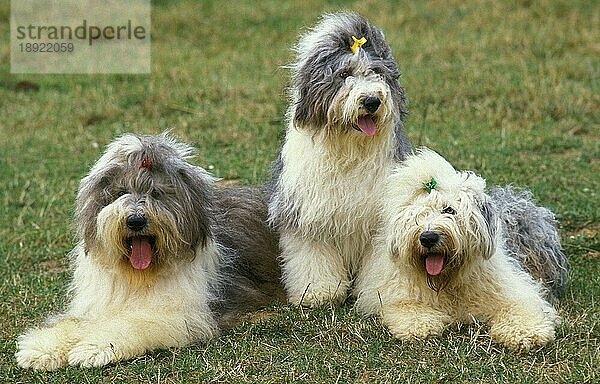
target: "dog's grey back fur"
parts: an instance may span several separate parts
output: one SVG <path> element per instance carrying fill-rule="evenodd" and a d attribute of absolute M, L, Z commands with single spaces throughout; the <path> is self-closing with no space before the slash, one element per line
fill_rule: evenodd
<path fill-rule="evenodd" d="M 230 262 L 224 263 L 222 273 L 230 277 L 223 287 L 223 300 L 214 306 L 220 318 L 221 323 L 225 325 L 238 313 L 252 310 L 278 300 L 285 301 L 285 294 L 281 281 L 281 273 L 278 261 L 279 245 L 278 235 L 267 225 L 267 209 L 266 196 L 263 190 L 257 187 L 239 186 L 215 188 L 214 213 L 214 235 L 216 242 L 222 246 L 222 251 Z"/>
<path fill-rule="evenodd" d="M 536 280 L 541 280 L 556 294 L 560 294 L 564 288 L 567 279 L 568 265 L 567 259 L 562 249 L 556 220 L 552 212 L 547 208 L 536 206 L 533 201 L 531 192 L 524 190 L 517 190 L 509 186 L 507 187 L 495 187 L 490 192 L 491 198 L 496 206 L 503 223 L 506 240 L 506 249 L 512 257 L 518 260 L 525 269 Z"/>

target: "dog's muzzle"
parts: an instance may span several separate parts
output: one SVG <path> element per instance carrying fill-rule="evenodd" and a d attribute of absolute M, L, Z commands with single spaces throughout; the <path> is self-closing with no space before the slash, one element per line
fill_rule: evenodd
<path fill-rule="evenodd" d="M 133 214 L 129 216 L 128 216 L 126 220 L 126 224 L 127 228 L 135 232 L 138 232 L 142 230 L 146 227 L 147 223 L 147 221 L 145 217 L 141 215 L 137 214 Z"/>
<path fill-rule="evenodd" d="M 355 129 L 364 133 L 367 137 L 371 137 L 376 134 L 378 129 L 374 113 L 380 108 L 381 102 L 380 97 L 371 95 L 364 97 L 361 101 L 362 106 L 367 113 L 359 117 L 356 123 Z"/>
<path fill-rule="evenodd" d="M 423 231 L 419 237 L 419 241 L 423 247 L 427 249 L 427 250 L 423 257 L 426 271 L 429 276 L 434 276 L 439 275 L 442 271 L 445 265 L 446 259 L 444 254 L 439 252 L 433 251 L 433 248 L 438 244 L 440 240 L 440 236 L 437 232 L 431 231 Z"/>
<path fill-rule="evenodd" d="M 362 104 L 367 111 L 368 112 L 372 114 L 376 112 L 381 104 L 381 100 L 376 96 L 367 96 L 362 100 Z"/>
<path fill-rule="evenodd" d="M 153 260 L 154 256 L 154 252 L 153 247 L 155 242 L 155 238 L 151 236 L 145 236 L 136 234 L 126 240 L 129 247 L 129 253 L 128 257 L 132 267 L 138 270 L 143 270 L 149 267 Z M 133 232 L 140 232 L 146 228 L 148 224 L 147 220 L 143 215 L 137 214 L 131 214 L 126 219 L 126 227 Z"/>
<path fill-rule="evenodd" d="M 420 242 L 422 246 L 428 249 L 432 248 L 433 247 L 438 243 L 440 238 L 439 234 L 433 231 L 425 231 L 420 234 L 419 239 Z"/>

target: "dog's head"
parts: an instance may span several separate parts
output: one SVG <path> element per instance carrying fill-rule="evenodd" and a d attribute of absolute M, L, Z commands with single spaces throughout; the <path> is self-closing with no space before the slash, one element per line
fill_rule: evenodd
<path fill-rule="evenodd" d="M 77 197 L 74 222 L 78 236 L 83 242 L 86 253 L 91 253 L 101 263 L 112 266 L 116 265 L 137 270 L 152 270 L 185 258 L 194 258 L 196 247 L 205 245 L 211 237 L 210 222 L 212 178 L 202 169 L 186 162 L 193 152 L 192 148 L 177 142 L 166 134 L 161 136 L 140 136 L 127 134 L 112 142 L 87 176 L 82 179 Z"/>
<path fill-rule="evenodd" d="M 422 149 L 411 156 L 393 172 L 388 181 L 385 202 L 386 227 L 388 243 L 391 253 L 397 260 L 427 279 L 428 284 L 435 290 L 441 289 L 456 275 L 465 271 L 474 263 L 492 256 L 496 248 L 497 219 L 489 198 L 484 191 L 485 187 L 485 180 L 471 172 L 458 172 L 443 158 L 433 151 Z"/>
<path fill-rule="evenodd" d="M 301 36 L 296 46 L 297 60 L 291 67 L 293 71 L 292 88 L 292 107 L 289 118 L 294 120 L 294 125 L 315 131 L 325 130 L 326 134 L 346 134 L 367 138 L 377 135 L 379 131 L 395 129 L 394 122 L 399 122 L 407 113 L 404 91 L 398 80 L 399 70 L 381 31 L 364 18 L 354 13 L 341 13 L 339 14 L 326 14 L 316 26 L 307 33 Z M 378 135 L 389 135 L 391 132 L 383 132 Z"/>

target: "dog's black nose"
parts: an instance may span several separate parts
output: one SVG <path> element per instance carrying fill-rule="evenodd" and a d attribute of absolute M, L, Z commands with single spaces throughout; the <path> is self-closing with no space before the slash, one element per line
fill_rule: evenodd
<path fill-rule="evenodd" d="M 137 214 L 133 214 L 129 216 L 128 216 L 126 220 L 126 224 L 129 229 L 133 231 L 139 231 L 143 229 L 147 224 L 147 221 L 144 216 Z"/>
<path fill-rule="evenodd" d="M 379 107 L 381 103 L 380 99 L 378 97 L 374 96 L 369 96 L 365 98 L 364 98 L 362 102 L 362 103 L 366 110 L 370 113 L 374 113 Z"/>
<path fill-rule="evenodd" d="M 438 242 L 440 237 L 438 233 L 431 231 L 426 231 L 422 233 L 421 234 L 419 238 L 421 244 L 426 248 L 431 248 L 437 244 Z"/>

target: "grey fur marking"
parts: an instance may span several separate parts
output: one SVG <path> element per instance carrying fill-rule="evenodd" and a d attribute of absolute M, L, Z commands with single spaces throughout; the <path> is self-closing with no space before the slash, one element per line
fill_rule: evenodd
<path fill-rule="evenodd" d="M 487 260 L 491 257 L 496 248 L 496 235 L 498 231 L 499 218 L 494 205 L 490 199 L 486 197 L 486 199 L 479 203 L 479 208 L 486 223 L 488 232 L 489 234 L 490 244 L 488 244 L 486 253 L 484 256 Z"/>
<path fill-rule="evenodd" d="M 494 187 L 489 193 L 503 222 L 505 235 L 506 247 L 512 257 L 519 261 L 525 270 L 536 280 L 541 280 L 552 289 L 554 294 L 560 294 L 563 290 L 567 281 L 568 262 L 561 246 L 556 220 L 552 212 L 547 208 L 536 206 L 533 201 L 531 192 L 523 190 L 517 190 L 511 187 Z"/>
<path fill-rule="evenodd" d="M 223 252 L 236 261 L 225 265 L 221 273 L 233 277 L 223 288 L 223 299 L 215 308 L 223 325 L 228 325 L 233 315 L 237 313 L 254 309 L 274 301 L 285 301 L 285 293 L 281 280 L 281 272 L 278 260 L 279 248 L 279 238 L 275 231 L 270 228 L 267 223 L 267 207 L 265 190 L 259 188 L 243 186 L 215 188 L 214 232 L 216 241 L 223 246 Z"/>

